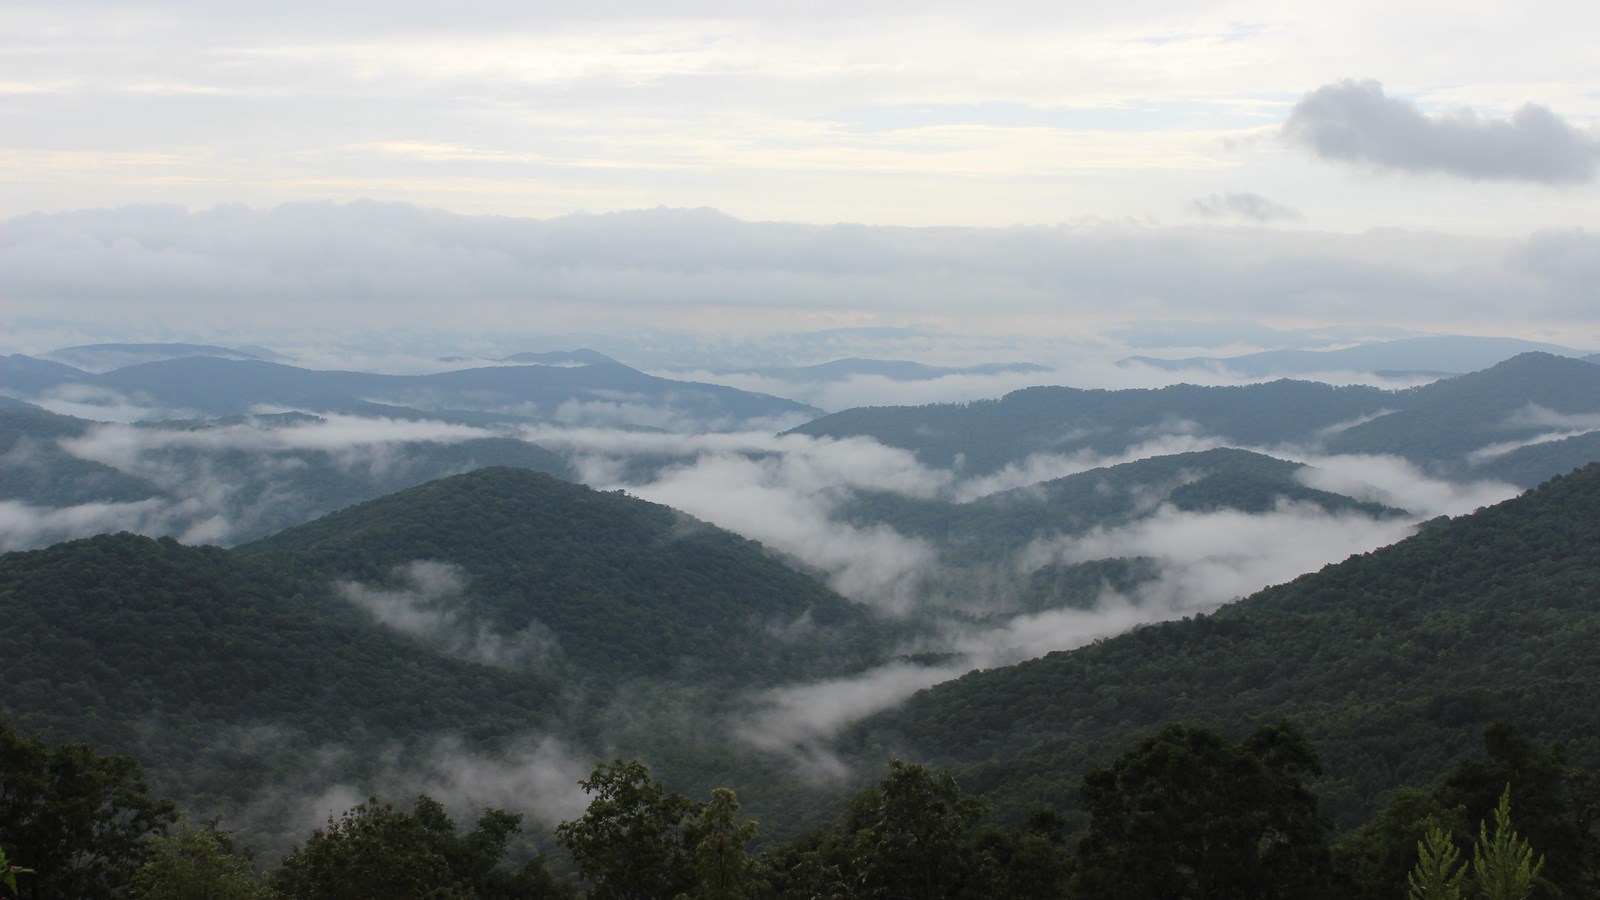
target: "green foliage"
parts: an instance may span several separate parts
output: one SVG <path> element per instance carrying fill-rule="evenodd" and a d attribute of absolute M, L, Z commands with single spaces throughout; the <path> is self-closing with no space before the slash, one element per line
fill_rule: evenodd
<path fill-rule="evenodd" d="M 514 871 L 500 865 L 510 838 L 520 830 L 520 816 L 493 809 L 486 810 L 473 831 L 461 836 L 439 802 L 421 795 L 409 814 L 373 797 L 320 828 L 286 856 L 271 883 L 287 900 L 387 900 L 398 897 L 433 898 L 440 900 L 501 900 L 572 897 L 571 889 L 549 876 L 541 857 Z"/>
<path fill-rule="evenodd" d="M 152 838 L 149 842 L 149 858 L 132 876 L 130 896 L 136 900 L 271 900 L 279 895 L 257 878 L 248 860 L 237 854 L 231 834 L 218 828 L 215 819 L 198 830 L 182 823 L 178 832 Z"/>
<path fill-rule="evenodd" d="M 1462 900 L 1462 883 L 1467 873 L 1466 865 L 1461 859 L 1461 853 L 1447 834 L 1435 822 L 1431 821 L 1424 837 L 1417 844 L 1418 863 L 1407 877 L 1408 900 Z"/>
<path fill-rule="evenodd" d="M 963 794 L 951 774 L 933 772 L 923 766 L 891 760 L 888 774 L 876 788 L 860 792 L 852 803 L 846 827 L 856 855 L 851 864 L 860 890 L 865 896 L 931 900 L 956 897 L 972 875 L 972 861 L 966 847 L 984 807 L 979 799 Z"/>
<path fill-rule="evenodd" d="M 26 861 L 32 873 L 29 882 L 32 896 L 107 897 L 120 893 L 148 853 L 147 840 L 167 828 L 177 818 L 172 802 L 151 797 L 138 762 L 128 757 L 99 755 L 84 744 L 48 745 L 37 737 L 24 739 L 9 726 L 0 723 L 0 850 L 8 858 Z"/>
<path fill-rule="evenodd" d="M 1327 449 L 1336 452 L 1398 455 L 1447 474 L 1482 478 L 1469 461 L 1469 453 L 1492 444 L 1530 439 L 1549 432 L 1551 427 L 1525 415 L 1529 405 L 1564 415 L 1592 413 L 1600 409 L 1600 368 L 1584 361 L 1535 352 L 1522 354 L 1487 369 L 1439 381 L 1400 395 L 1393 412 L 1343 430 L 1327 439 Z M 1517 471 L 1526 487 L 1594 458 L 1549 458 L 1558 467 L 1535 470 L 1524 465 Z"/>
<path fill-rule="evenodd" d="M 865 762 L 896 749 L 957 770 L 965 785 L 989 798 L 1006 820 L 1017 821 L 1028 806 L 1044 800 L 1081 822 L 1067 773 L 1083 772 L 1134 735 L 1150 734 L 1167 722 L 1184 721 L 1235 732 L 1290 716 L 1322 752 L 1327 771 L 1314 784 L 1338 827 L 1350 829 L 1374 815 L 1388 789 L 1428 785 L 1494 720 L 1521 710 L 1540 710 L 1524 723 L 1538 740 L 1563 742 L 1570 759 L 1584 767 L 1600 766 L 1600 706 L 1591 702 L 1600 671 L 1600 562 L 1600 466 L 1591 466 L 1496 507 L 1424 530 L 1410 539 L 1261 592 L 1207 616 L 1149 626 L 1095 644 L 943 683 L 856 727 L 847 739 Z M 1473 790 L 1474 813 L 1487 812 L 1507 778 L 1496 776 L 1492 790 Z M 1532 836 L 1558 870 L 1557 848 L 1570 839 Z M 1415 860 L 1395 870 L 1392 891 Z M 1529 813 L 1545 804 L 1529 794 Z M 1407 853 L 1420 831 L 1406 838 Z"/>
<path fill-rule="evenodd" d="M 331 743 L 350 748 L 330 777 L 366 785 L 382 764 L 376 748 L 396 745 L 421 755 L 440 734 L 453 734 L 487 751 L 560 715 L 578 742 L 589 740 L 660 759 L 663 772 L 692 772 L 697 790 L 758 768 L 754 751 L 729 750 L 682 729 L 682 722 L 732 706 L 747 687 L 852 670 L 875 661 L 899 631 L 780 562 L 755 544 L 657 505 L 519 470 L 494 469 L 440 482 L 360 507 L 245 549 L 196 548 L 132 535 L 107 535 L 0 558 L 0 713 L 55 740 L 76 739 L 151 761 L 154 783 L 195 810 L 235 810 L 268 785 L 301 778 L 306 756 Z M 395 571 L 418 559 L 454 563 L 461 590 L 417 602 L 455 628 L 413 635 L 382 625 L 337 586 L 351 580 L 394 595 L 412 588 Z M 623 688 L 647 678 L 653 686 L 648 708 L 616 721 Z M 250 841 L 282 852 L 297 835 L 257 817 Z M 474 648 L 518 645 L 527 639 L 539 652 L 505 660 Z"/>
<path fill-rule="evenodd" d="M 1024 831 L 980 823 L 984 804 L 961 790 L 951 775 L 916 765 L 891 760 L 888 773 L 876 786 L 864 789 L 853 798 L 843 825 L 814 831 L 789 844 L 769 849 L 760 860 L 766 896 L 788 900 L 818 897 L 863 898 L 1037 898 L 1043 900 L 1065 896 L 1068 865 L 1060 819 L 1046 809 L 1035 812 Z"/>
<path fill-rule="evenodd" d="M 668 792 L 641 762 L 620 760 L 599 766 L 580 785 L 592 798 L 583 817 L 561 823 L 556 830 L 557 841 L 568 850 L 590 888 L 587 896 L 596 900 L 649 900 L 693 892 L 697 883 L 697 846 L 700 842 L 695 825 L 701 814 L 700 806 L 684 796 Z"/>
<path fill-rule="evenodd" d="M 9 891 L 11 896 L 16 896 L 18 889 L 17 874 L 33 874 L 33 870 L 13 863 L 7 857 L 3 847 L 0 847 L 0 887 L 4 887 Z"/>
<path fill-rule="evenodd" d="M 1526 839 L 1519 837 L 1513 827 L 1510 815 L 1510 788 L 1508 784 L 1494 812 L 1494 833 L 1490 835 L 1486 822 L 1480 822 L 1479 837 L 1474 849 L 1472 869 L 1476 884 L 1485 900 L 1526 900 L 1544 867 L 1543 856 L 1535 862 L 1533 849 Z"/>
<path fill-rule="evenodd" d="M 550 630 L 566 660 L 583 661 L 586 677 L 606 680 L 684 675 L 703 682 L 744 683 L 835 672 L 837 666 L 858 663 L 887 644 L 884 630 L 868 613 L 771 556 L 757 544 L 663 506 L 521 470 L 481 469 L 359 505 L 238 549 L 241 555 L 318 580 L 392 581 L 395 568 L 420 560 L 440 560 L 458 566 L 469 584 L 463 611 L 502 635 L 526 628 L 531 618 Z M 781 641 L 772 632 L 803 619 L 817 632 L 815 641 Z"/>
<path fill-rule="evenodd" d="M 1313 898 L 1323 895 L 1330 873 L 1325 823 L 1317 811 L 1317 800 L 1303 782 L 1320 770 L 1314 749 L 1288 725 L 1264 727 L 1236 746 L 1210 730 L 1173 725 L 1166 728 L 1105 768 L 1085 774 L 1081 791 L 1092 820 L 1078 848 L 1077 889 L 1080 895 L 1101 898 L 1200 898 L 1222 896 L 1244 898 Z"/>
<path fill-rule="evenodd" d="M 998 400 L 914 407 L 860 408 L 827 415 L 793 430 L 797 433 L 827 437 L 868 436 L 888 445 L 910 449 L 924 464 L 976 474 L 991 473 L 1040 453 L 1069 455 L 1080 452 L 1110 455 L 1185 423 L 1211 434 L 1249 446 L 1314 441 L 1320 429 L 1376 412 L 1395 402 L 1393 393 L 1365 387 L 1334 388 L 1324 384 L 1287 380 L 1239 387 L 1203 387 L 1183 384 L 1152 390 L 1084 390 L 1062 387 L 1036 387 L 1015 391 Z"/>
<path fill-rule="evenodd" d="M 864 436 L 913 451 L 924 464 L 986 475 L 1037 454 L 1116 454 L 1184 424 L 1238 445 L 1321 444 L 1333 452 L 1394 454 L 1449 474 L 1480 478 L 1468 454 L 1487 445 L 1534 437 L 1550 429 L 1534 420 L 1519 422 L 1517 414 L 1530 404 L 1565 414 L 1600 412 L 1600 368 L 1584 361 L 1527 352 L 1488 369 L 1403 392 L 1285 380 L 1239 387 L 1172 386 L 1154 390 L 1082 390 L 1060 387 L 1037 387 L 1016 391 L 998 400 L 924 406 L 852 409 L 824 416 L 794 430 L 798 433 L 831 437 Z M 1551 454 L 1528 454 L 1504 471 L 1526 487 L 1595 459 L 1592 442 L 1571 445 Z M 1334 428 L 1358 419 L 1368 420 L 1354 426 Z"/>
<path fill-rule="evenodd" d="M 697 900 L 740 900 L 752 896 L 754 863 L 748 852 L 748 846 L 757 833 L 757 823 L 753 821 L 740 822 L 738 818 L 739 804 L 734 791 L 727 788 L 717 788 L 703 807 L 694 831 L 699 840 L 694 849 L 694 869 L 697 880 L 696 890 L 688 896 Z"/>

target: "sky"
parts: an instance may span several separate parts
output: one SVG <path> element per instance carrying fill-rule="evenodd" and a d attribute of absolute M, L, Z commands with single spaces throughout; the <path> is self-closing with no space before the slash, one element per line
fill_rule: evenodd
<path fill-rule="evenodd" d="M 763 332 L 930 324 L 952 333 L 1079 334 L 1117 320 L 1240 319 L 1291 326 L 1361 322 L 1596 344 L 1600 329 L 1591 314 L 1600 277 L 1600 93 L 1590 37 L 1600 29 L 1600 10 L 1590 3 L 1049 3 L 853 2 L 414 2 L 59 2 L 7 4 L 0 19 L 0 316 L 12 352 L 82 339 L 239 337 L 293 342 L 383 328 L 452 336 L 561 334 L 634 328 Z"/>

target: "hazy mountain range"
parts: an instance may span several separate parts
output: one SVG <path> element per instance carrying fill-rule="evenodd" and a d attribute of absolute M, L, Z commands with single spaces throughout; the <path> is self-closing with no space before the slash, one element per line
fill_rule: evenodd
<path fill-rule="evenodd" d="M 1369 815 L 1380 793 L 1440 770 L 1450 748 L 1498 714 L 1571 702 L 1594 681 L 1574 656 L 1585 645 L 1593 469 L 1496 508 L 1476 511 L 1600 458 L 1600 368 L 1585 360 L 1528 352 L 1479 371 L 1401 390 L 1301 382 L 1115 390 L 1034 387 L 975 403 L 853 409 L 830 415 L 732 388 L 660 379 L 579 350 L 430 375 L 376 375 L 182 353 L 95 374 L 46 359 L 7 357 L 4 388 L 17 397 L 157 417 L 140 423 L 90 420 L 23 404 L 0 412 L 0 538 L 17 551 L 0 556 L 4 716 L 54 739 L 83 739 L 148 760 L 160 786 L 197 810 L 223 810 L 269 846 L 371 791 L 430 792 L 472 809 L 517 794 L 538 823 L 573 813 L 576 781 L 595 760 L 637 754 L 687 790 L 734 783 L 758 815 L 783 809 L 794 828 L 852 789 L 881 756 L 903 752 L 951 766 L 1016 816 L 1050 772 L 1075 773 L 1143 730 L 1191 714 L 1233 730 L 1267 717 L 1295 717 L 1346 761 L 1327 775 L 1330 807 L 1345 825 Z M 631 390 L 640 408 L 684 416 L 672 427 L 551 413 L 566 403 L 602 403 L 610 390 Z M 1584 735 L 1582 718 L 1549 712 L 1534 731 L 1552 739 Z M 1538 638 L 1549 661 L 1504 678 Z M 1042 794 L 1070 810 L 1071 777 Z M 838 372 L 896 371 L 843 359 Z M 1570 744 L 1584 761 L 1600 754 L 1585 738 Z M 1398 752 L 1407 762 L 1384 770 L 1370 760 Z"/>

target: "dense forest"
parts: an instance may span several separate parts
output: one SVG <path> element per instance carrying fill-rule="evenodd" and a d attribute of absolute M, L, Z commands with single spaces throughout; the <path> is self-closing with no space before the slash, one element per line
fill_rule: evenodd
<path fill-rule="evenodd" d="M 1293 445 L 1336 453 L 1393 454 L 1449 478 L 1502 477 L 1526 488 L 1591 461 L 1592 442 L 1549 446 L 1547 439 L 1566 417 L 1600 413 L 1600 367 L 1588 361 L 1535 352 L 1522 354 L 1484 370 L 1401 391 L 1285 380 L 1235 387 L 1172 386 L 1146 390 L 1085 390 L 1062 387 L 1032 387 L 991 400 L 962 404 L 852 409 L 814 419 L 793 432 L 826 437 L 864 436 L 913 451 L 924 463 L 978 473 L 996 472 L 1038 454 L 1119 453 L 1161 434 L 1192 432 L 1216 436 L 1235 446 L 1262 447 Z M 1497 445 L 1496 453 L 1485 458 L 1479 451 Z"/>
<path fill-rule="evenodd" d="M 1160 562 L 1119 548 L 1024 569 L 1013 564 L 1042 541 L 1108 533 L 1161 514 L 1304 515 L 1401 532 L 1420 515 L 1311 486 L 1308 466 L 1239 448 L 1160 454 L 979 496 L 855 487 L 833 491 L 827 511 L 859 537 L 890 533 L 928 550 L 919 615 L 895 617 L 824 586 L 828 572 L 666 506 L 574 483 L 582 461 L 514 436 L 400 440 L 356 453 L 279 440 L 337 419 L 292 412 L 116 427 L 20 407 L 0 411 L 0 488 L 7 503 L 52 507 L 190 503 L 173 474 L 227 489 L 235 546 L 224 548 L 121 532 L 0 556 L 0 896 L 45 897 L 1388 897 L 1486 893 L 1489 878 L 1552 898 L 1600 894 L 1600 717 L 1591 699 L 1600 680 L 1600 463 L 1564 475 L 1501 505 L 1421 523 L 1414 536 L 1204 613 L 948 681 L 887 706 L 862 696 L 875 676 L 964 663 L 952 635 L 1101 609 L 1112 591 L 1137 614 L 1138 587 L 1162 576 Z M 1561 435 L 1600 407 L 1600 368 L 1532 353 L 1472 375 L 1401 392 L 1295 383 L 1114 392 L 1035 387 L 992 402 L 839 414 L 801 429 L 823 442 L 872 433 L 956 474 L 997 473 L 1040 452 L 1119 454 L 1154 436 L 1201 432 L 1252 446 L 1305 439 L 1327 452 L 1388 453 L 1427 475 L 1501 477 L 1525 485 L 1593 457 L 1593 434 Z M 762 713 L 820 719 L 827 746 L 789 731 L 763 745 L 748 736 Z M 328 380 L 248 361 L 215 370 L 323 390 Z M 617 462 L 650 478 L 686 464 L 673 450 L 646 450 Z M 119 468 L 74 451 L 132 436 L 141 455 Z M 132 374 L 176 392 L 189 368 L 155 365 Z M 535 754 L 537 765 L 486 779 L 484 766 Z M 315 831 L 293 798 L 314 798 L 330 817 Z M 519 375 L 493 372 L 451 387 L 464 392 Z M 79 378 L 54 367 L 21 367 L 30 379 Z M 473 792 L 436 774 L 453 769 L 482 781 Z M 448 427 L 499 416 L 479 409 Z"/>
<path fill-rule="evenodd" d="M 1132 735 L 1149 733 L 1172 721 L 1194 722 L 1233 731 L 1264 721 L 1292 718 L 1325 753 L 1329 766 L 1318 783 L 1328 811 L 1342 828 L 1370 817 L 1386 792 L 1440 772 L 1489 722 L 1507 716 L 1540 740 L 1561 742 L 1583 766 L 1600 766 L 1600 719 L 1589 698 L 1600 679 L 1600 658 L 1593 653 L 1600 624 L 1600 466 L 1591 466 L 1502 504 L 1425 529 L 1411 538 L 1258 593 L 1207 616 L 1149 625 L 1087 647 L 967 676 L 923 692 L 899 708 L 863 723 L 854 738 L 868 759 L 886 747 L 960 770 L 965 781 L 1017 815 L 1040 797 L 1070 808 L 1070 792 L 1052 773 L 1081 770 Z"/>
<path fill-rule="evenodd" d="M 90 882 L 131 896 L 164 878 L 190 877 L 194 858 L 263 896 L 365 896 L 344 877 L 368 869 L 410 881 L 368 879 L 374 890 L 447 896 L 808 896 L 1086 896 L 1401 897 L 1429 829 L 1438 831 L 1434 857 L 1491 842 L 1497 806 L 1510 785 L 1510 815 L 1544 863 L 1527 873 L 1547 896 L 1590 896 L 1596 883 L 1597 753 L 1592 692 L 1599 578 L 1600 466 L 1592 466 L 1519 497 L 1196 618 L 1147 627 L 1080 649 L 942 684 L 856 730 L 861 772 L 878 768 L 886 746 L 914 755 L 844 802 L 815 796 L 801 832 L 780 813 L 755 826 L 739 817 L 735 776 L 697 801 L 675 794 L 638 762 L 603 763 L 584 782 L 590 809 L 536 842 L 548 856 L 530 856 L 515 815 L 491 808 L 463 834 L 436 801 L 422 797 L 408 810 L 374 797 L 299 839 L 282 861 L 251 860 L 220 825 L 179 821 L 173 804 L 153 798 L 137 761 L 27 735 L 46 724 L 62 734 L 102 720 L 114 746 L 129 722 L 116 708 L 148 701 L 196 716 L 239 691 L 313 723 L 318 703 L 355 710 L 448 716 L 453 695 L 481 721 L 489 696 L 511 705 L 539 679 L 497 682 L 493 667 L 447 666 L 401 640 L 384 652 L 411 663 L 366 670 L 352 610 L 342 631 L 325 607 L 320 631 L 297 625 L 269 580 L 328 570 L 356 541 L 401 560 L 459 530 L 451 506 L 493 520 L 495 496 L 524 489 L 521 510 L 555 505 L 580 534 L 585 506 L 624 505 L 653 539 L 607 536 L 629 559 L 705 535 L 713 557 L 740 542 L 666 509 L 509 469 L 463 477 L 468 490 L 402 496 L 424 521 L 408 526 L 377 503 L 236 552 L 121 536 L 10 556 L 2 597 L 55 597 L 8 611 L 8 674 L 68 666 L 58 655 L 75 653 L 82 680 L 60 686 L 36 674 L 5 686 L 30 709 L 6 735 L 5 850 L 30 896 L 72 896 Z M 148 631 L 137 617 L 167 616 L 174 644 L 109 651 L 81 636 L 52 641 L 49 612 L 93 623 L 100 641 Z M 186 695 L 161 680 L 172 660 L 210 642 L 227 648 L 211 669 L 185 670 Z M 253 657 L 307 668 L 315 690 L 250 673 Z M 120 851 L 72 849 L 104 831 L 95 815 L 124 803 L 107 835 Z M 128 604 L 130 578 L 171 589 L 144 611 Z M 178 718 L 163 749 L 176 754 L 193 722 Z M 50 792 L 108 791 L 93 803 Z M 511 542 L 528 525 L 516 518 L 502 525 Z M 252 650 L 249 642 L 270 634 L 283 645 Z M 73 860 L 121 860 L 79 871 Z M 50 715 L 85 709 L 79 724 Z M 382 578 L 382 555 L 361 573 Z M 376 717 L 363 728 L 401 727 Z M 1191 860 L 1173 848 L 1205 847 Z"/>
<path fill-rule="evenodd" d="M 1559 746 L 1538 746 L 1501 721 L 1485 732 L 1485 753 L 1464 757 L 1428 785 L 1398 793 L 1392 804 L 1355 830 L 1336 837 L 1309 782 L 1322 768 L 1317 749 L 1287 723 L 1260 726 L 1237 742 L 1204 727 L 1170 725 L 1083 774 L 1075 786 L 1088 823 L 1075 835 L 1055 809 L 1036 804 L 1018 826 L 994 821 L 983 798 L 967 792 L 950 773 L 892 759 L 880 781 L 857 792 L 831 822 L 788 842 L 759 842 L 762 824 L 743 817 L 735 790 L 718 787 L 702 802 L 671 791 L 637 760 L 602 763 L 580 782 L 590 801 L 585 812 L 554 829 L 555 860 L 516 844 L 523 816 L 488 807 L 464 833 L 438 801 L 419 795 L 408 809 L 374 797 L 328 819 L 277 860 L 261 861 L 215 818 L 193 822 L 150 793 L 137 760 L 99 754 L 84 744 L 50 745 L 0 725 L 0 895 L 27 898 L 372 898 L 871 898 L 1273 898 L 1279 900 L 1460 896 L 1464 881 L 1486 898 L 1591 896 L 1600 883 L 1600 772 L 1569 767 Z M 1457 887 L 1446 894 L 1417 888 L 1434 883 Z"/>

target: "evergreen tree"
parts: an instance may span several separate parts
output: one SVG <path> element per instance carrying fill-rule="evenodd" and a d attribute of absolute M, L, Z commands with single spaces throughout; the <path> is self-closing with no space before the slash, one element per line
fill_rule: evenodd
<path fill-rule="evenodd" d="M 1474 849 L 1473 872 L 1484 900 L 1526 900 L 1545 864 L 1542 856 L 1535 862 L 1532 846 L 1513 830 L 1510 815 L 1510 788 L 1508 784 L 1494 812 L 1494 831 L 1492 836 L 1488 833 L 1487 822 L 1480 822 L 1479 839 Z"/>
<path fill-rule="evenodd" d="M 1467 872 L 1460 853 L 1447 833 L 1435 822 L 1431 822 L 1424 838 L 1418 842 L 1419 860 L 1414 870 L 1408 876 L 1408 900 L 1462 900 L 1462 884 Z"/>

